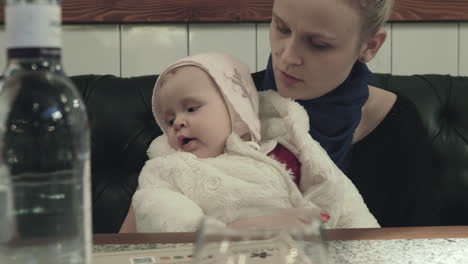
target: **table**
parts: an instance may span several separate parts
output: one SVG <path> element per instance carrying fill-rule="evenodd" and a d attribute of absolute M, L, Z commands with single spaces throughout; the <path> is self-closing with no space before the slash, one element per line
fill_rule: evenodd
<path fill-rule="evenodd" d="M 368 229 L 343 229 L 327 230 L 326 234 L 330 255 L 335 264 L 375 263 L 381 264 L 406 263 L 417 264 L 436 263 L 451 264 L 468 263 L 468 226 L 453 226 L 449 227 L 415 227 Z M 97 234 L 93 235 L 94 252 L 105 252 L 174 247 L 179 244 L 193 243 L 195 239 L 195 233 L 133 233 L 129 234 Z"/>

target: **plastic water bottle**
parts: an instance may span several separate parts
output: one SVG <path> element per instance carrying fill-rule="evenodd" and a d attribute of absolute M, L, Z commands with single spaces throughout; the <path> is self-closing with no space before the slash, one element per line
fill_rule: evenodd
<path fill-rule="evenodd" d="M 61 63 L 61 9 L 59 0 L 5 0 L 5 15 L 8 64 L 0 82 L 0 264 L 90 264 L 91 249 L 90 166 L 89 126 L 84 104 L 72 82 L 64 73 Z"/>

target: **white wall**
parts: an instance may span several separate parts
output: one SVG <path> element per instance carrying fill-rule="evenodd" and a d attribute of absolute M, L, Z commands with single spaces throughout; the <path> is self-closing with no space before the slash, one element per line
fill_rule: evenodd
<path fill-rule="evenodd" d="M 264 23 L 256 24 L 250 23 L 228 24 L 194 24 L 165 24 L 143 25 L 133 24 L 115 25 L 65 25 L 63 36 L 63 52 L 65 68 L 69 75 L 88 74 L 111 74 L 124 77 L 159 73 L 167 65 L 182 57 L 202 51 L 215 50 L 229 52 L 250 66 L 252 71 L 264 69 L 269 52 L 268 24 Z M 370 69 L 376 72 L 405 75 L 431 73 L 468 76 L 468 23 L 398 23 L 386 24 L 388 39 L 377 57 L 369 63 Z M 5 66 L 5 36 L 3 28 L 0 28 L 0 68 Z"/>

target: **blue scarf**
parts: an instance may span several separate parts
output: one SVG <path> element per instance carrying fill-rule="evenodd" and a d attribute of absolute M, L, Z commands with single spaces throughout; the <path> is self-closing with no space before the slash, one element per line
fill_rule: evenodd
<path fill-rule="evenodd" d="M 352 141 L 354 132 L 360 122 L 362 113 L 361 110 L 369 96 L 368 83 L 370 72 L 365 63 L 357 61 L 353 67 L 350 74 L 344 82 L 335 89 L 328 93 L 318 98 L 307 100 L 295 100 L 306 109 L 309 117 L 310 135 L 321 144 L 335 163 L 342 171 L 346 173 L 350 166 Z M 259 90 L 276 89 L 276 85 L 272 65 L 272 58 L 270 54 L 264 79 L 262 85 Z"/>

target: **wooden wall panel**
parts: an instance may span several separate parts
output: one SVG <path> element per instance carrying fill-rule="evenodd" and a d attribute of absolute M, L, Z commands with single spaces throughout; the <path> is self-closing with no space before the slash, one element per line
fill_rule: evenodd
<path fill-rule="evenodd" d="M 174 23 L 191 22 L 265 22 L 270 20 L 271 14 L 271 8 L 273 0 L 63 0 L 63 22 L 68 23 L 145 23 L 168 22 Z M 396 0 L 394 11 L 391 17 L 391 21 L 468 21 L 468 0 Z M 3 21 L 3 6 L 0 6 L 0 21 Z"/>
<path fill-rule="evenodd" d="M 468 0 L 396 0 L 393 12 L 391 18 L 392 21 L 468 21 Z"/>

